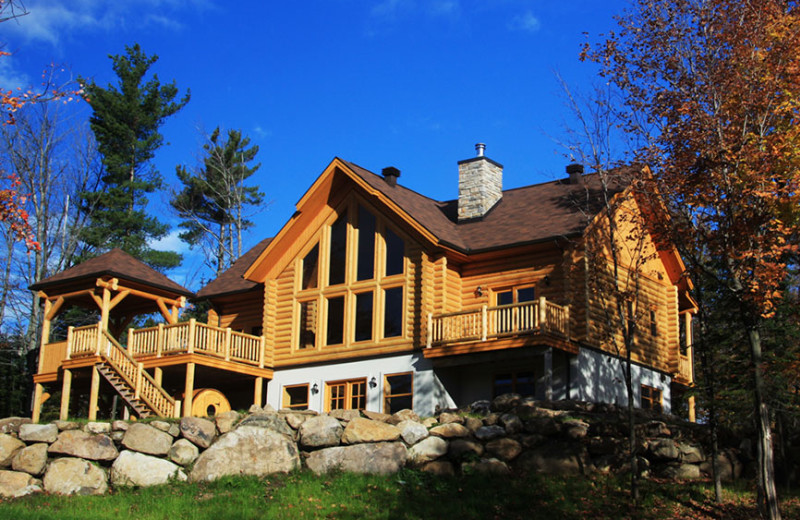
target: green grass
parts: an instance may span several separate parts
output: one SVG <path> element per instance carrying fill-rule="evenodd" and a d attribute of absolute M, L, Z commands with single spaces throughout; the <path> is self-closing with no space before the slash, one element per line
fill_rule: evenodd
<path fill-rule="evenodd" d="M 718 507 L 712 503 L 708 483 L 642 482 L 642 506 L 633 512 L 627 505 L 626 480 L 611 477 L 563 478 L 534 475 L 511 479 L 492 476 L 470 475 L 454 478 L 438 477 L 415 471 L 405 470 L 398 474 L 384 477 L 347 474 L 316 476 L 307 471 L 265 478 L 227 478 L 208 484 L 176 484 L 143 489 L 119 490 L 102 497 L 67 497 L 43 494 L 0 502 L 0 518 L 18 520 L 47 519 L 72 520 L 120 520 L 125 518 L 171 520 L 177 518 L 195 520 L 331 518 L 342 519 L 409 519 L 444 518 L 475 519 L 555 518 L 562 519 L 613 518 L 669 519 L 756 518 L 752 491 L 727 487 L 724 505 Z M 783 499 L 784 518 L 800 518 L 800 500 L 794 495 Z"/>

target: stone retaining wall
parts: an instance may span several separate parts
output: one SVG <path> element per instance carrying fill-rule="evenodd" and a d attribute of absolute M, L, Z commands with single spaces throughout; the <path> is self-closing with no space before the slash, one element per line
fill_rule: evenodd
<path fill-rule="evenodd" d="M 543 403 L 509 394 L 490 401 L 476 402 L 466 410 L 439 413 L 436 417 L 421 419 L 408 409 L 392 415 L 338 409 L 328 414 L 253 408 L 246 414 L 230 411 L 211 419 L 185 418 L 178 421 L 79 423 L 60 421 L 47 424 L 31 424 L 30 419 L 12 418 L 0 420 L 0 497 L 16 497 L 40 491 L 64 494 L 103 494 L 112 486 L 151 486 L 175 480 L 203 481 L 238 474 L 262 476 L 306 467 L 317 474 L 335 470 L 388 474 L 407 466 L 447 476 L 470 471 L 504 475 L 534 472 L 561 475 L 621 472 L 627 468 L 627 413 L 612 406 L 570 402 Z M 639 465 L 643 474 L 676 479 L 692 479 L 707 476 L 710 470 L 699 426 L 638 412 Z M 721 458 L 724 479 L 739 478 L 742 466 L 737 450 L 725 450 Z"/>

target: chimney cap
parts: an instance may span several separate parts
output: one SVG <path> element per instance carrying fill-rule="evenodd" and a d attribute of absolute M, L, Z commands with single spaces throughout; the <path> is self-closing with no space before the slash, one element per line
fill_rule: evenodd
<path fill-rule="evenodd" d="M 400 175 L 400 171 L 398 168 L 391 166 L 382 169 L 382 174 L 385 180 L 389 185 L 394 186 L 397 184 L 397 179 Z"/>
<path fill-rule="evenodd" d="M 576 184 L 580 183 L 582 174 L 584 173 L 584 165 L 577 163 L 572 163 L 566 166 L 566 172 L 569 176 L 569 184 Z"/>
<path fill-rule="evenodd" d="M 476 156 L 479 157 L 483 157 L 485 152 L 486 144 L 481 142 L 475 144 Z"/>

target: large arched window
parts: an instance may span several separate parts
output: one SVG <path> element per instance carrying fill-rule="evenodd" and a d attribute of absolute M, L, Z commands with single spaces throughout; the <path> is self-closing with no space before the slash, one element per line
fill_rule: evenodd
<path fill-rule="evenodd" d="M 343 347 L 401 337 L 406 333 L 404 329 L 405 275 L 407 268 L 406 242 L 398 232 L 383 218 L 361 203 L 352 200 L 342 206 L 320 231 L 315 241 L 298 260 L 296 268 L 296 327 L 294 344 L 296 349 Z"/>

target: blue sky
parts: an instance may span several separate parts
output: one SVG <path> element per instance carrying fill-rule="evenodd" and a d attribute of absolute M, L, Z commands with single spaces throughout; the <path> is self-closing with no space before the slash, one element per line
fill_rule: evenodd
<path fill-rule="evenodd" d="M 579 63 L 578 54 L 587 32 L 595 39 L 614 27 L 613 17 L 626 5 L 625 0 L 573 0 L 569 3 L 551 0 L 335 0 L 214 2 L 210 0 L 71 0 L 23 0 L 30 14 L 1 26 L 0 40 L 13 55 L 0 61 L 0 86 L 7 88 L 37 83 L 44 67 L 51 62 L 65 67 L 72 76 L 93 77 L 99 85 L 115 81 L 108 55 L 123 53 L 125 44 L 140 43 L 145 52 L 161 57 L 153 68 L 163 82 L 174 79 L 181 89 L 191 88 L 192 101 L 162 128 L 168 144 L 158 151 L 154 164 L 171 184 L 176 164 L 196 165 L 203 132 L 218 126 L 240 129 L 260 147 L 261 168 L 254 179 L 272 204 L 256 216 L 257 223 L 246 245 L 276 233 L 293 212 L 295 203 L 333 157 L 340 156 L 378 173 L 389 164 L 401 169 L 400 183 L 430 197 L 443 200 L 457 197 L 457 161 L 474 156 L 474 143 L 486 142 L 486 155 L 504 165 L 504 188 L 512 188 L 562 177 L 567 160 L 556 141 L 569 117 L 554 74 L 557 70 L 573 88 L 587 87 L 595 80 L 592 65 Z M 176 224 L 163 205 L 164 196 L 151 201 L 151 208 Z"/>

